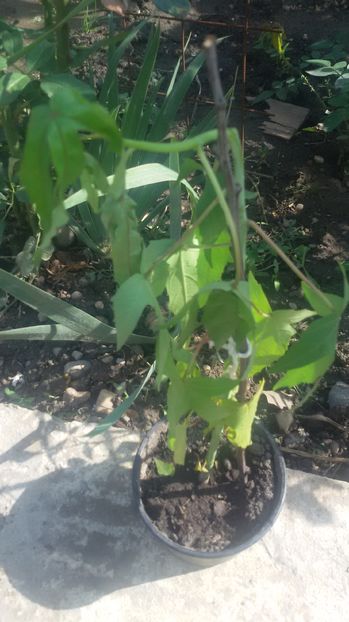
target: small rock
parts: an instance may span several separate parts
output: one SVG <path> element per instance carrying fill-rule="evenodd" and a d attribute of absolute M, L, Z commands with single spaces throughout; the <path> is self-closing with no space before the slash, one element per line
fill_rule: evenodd
<path fill-rule="evenodd" d="M 314 162 L 317 164 L 324 164 L 325 160 L 323 156 L 319 155 L 315 155 L 314 158 Z"/>
<path fill-rule="evenodd" d="M 74 301 L 78 302 L 78 301 L 82 300 L 83 296 L 81 292 L 77 290 L 73 292 L 72 292 L 71 296 L 71 300 Z"/>
<path fill-rule="evenodd" d="M 297 212 L 301 212 L 304 208 L 304 204 L 300 203 L 298 203 L 297 205 L 296 203 L 295 209 Z"/>
<path fill-rule="evenodd" d="M 66 404 L 73 405 L 77 406 L 86 403 L 90 398 L 92 394 L 88 391 L 78 391 L 72 387 L 68 387 L 64 392 L 63 396 L 63 400 Z"/>
<path fill-rule="evenodd" d="M 229 459 L 225 458 L 227 459 L 224 459 L 224 468 L 228 471 L 232 470 L 232 465 Z"/>
<path fill-rule="evenodd" d="M 203 370 L 205 373 L 209 373 L 211 370 L 211 366 L 206 364 L 207 365 L 203 365 Z"/>
<path fill-rule="evenodd" d="M 227 506 L 226 502 L 222 500 L 219 500 L 214 503 L 214 512 L 216 516 L 221 517 L 225 514 L 227 510 Z"/>
<path fill-rule="evenodd" d="M 287 433 L 294 420 L 294 418 L 292 412 L 288 410 L 285 410 L 275 413 L 275 418 L 279 428 L 283 433 Z"/>
<path fill-rule="evenodd" d="M 39 287 L 44 285 L 45 283 L 45 277 L 41 275 L 37 277 L 36 281 L 36 285 L 39 286 Z"/>
<path fill-rule="evenodd" d="M 71 228 L 67 224 L 59 229 L 56 235 L 53 240 L 56 247 L 60 249 L 65 249 L 72 245 L 75 240 L 75 234 Z"/>
<path fill-rule="evenodd" d="M 15 389 L 20 387 L 24 385 L 25 383 L 25 379 L 23 374 L 19 372 L 17 373 L 16 373 L 14 377 L 11 378 L 11 386 Z"/>
<path fill-rule="evenodd" d="M 116 395 L 112 392 L 106 389 L 102 389 L 99 394 L 95 406 L 95 411 L 100 414 L 109 414 L 113 411 L 114 407 L 114 402 Z"/>
<path fill-rule="evenodd" d="M 117 357 L 116 362 L 120 367 L 125 366 L 126 362 L 123 358 L 118 358 Z"/>
<path fill-rule="evenodd" d="M 62 347 L 57 347 L 53 348 L 53 355 L 56 357 L 58 357 L 61 353 L 63 349 Z"/>
<path fill-rule="evenodd" d="M 83 356 L 83 353 L 79 351 L 76 350 L 72 352 L 72 358 L 76 361 L 81 360 Z"/>
<path fill-rule="evenodd" d="M 85 277 L 81 277 L 79 280 L 79 286 L 82 287 L 87 287 L 89 282 L 87 278 Z"/>
<path fill-rule="evenodd" d="M 329 405 L 331 409 L 340 413 L 344 414 L 349 413 L 349 385 L 345 383 L 340 381 L 335 384 L 331 389 L 329 393 L 328 400 Z"/>
<path fill-rule="evenodd" d="M 64 369 L 64 374 L 68 376 L 73 379 L 79 378 L 83 376 L 88 372 L 91 367 L 91 363 L 88 361 L 81 360 L 79 361 L 69 362 L 65 364 Z"/>
<path fill-rule="evenodd" d="M 113 356 L 109 354 L 104 354 L 101 358 L 100 360 L 105 364 L 108 365 L 112 364 L 114 359 L 113 360 Z"/>
<path fill-rule="evenodd" d="M 99 301 L 101 300 L 97 301 L 96 301 L 94 305 L 97 310 L 102 310 L 104 309 L 104 305 L 103 301 Z"/>
<path fill-rule="evenodd" d="M 47 320 L 47 316 L 46 316 L 40 312 L 39 311 L 37 318 L 38 316 L 38 321 L 41 323 L 46 321 Z"/>

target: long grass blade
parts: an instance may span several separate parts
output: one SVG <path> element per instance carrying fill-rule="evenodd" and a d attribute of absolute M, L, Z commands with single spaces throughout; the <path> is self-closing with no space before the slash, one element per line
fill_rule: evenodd
<path fill-rule="evenodd" d="M 129 190 L 136 188 L 144 187 L 148 185 L 172 181 L 176 181 L 178 177 L 178 173 L 159 163 L 150 163 L 131 168 L 126 170 L 126 189 Z M 87 192 L 83 189 L 82 189 L 67 198 L 64 202 L 65 209 L 69 209 L 87 201 Z M 114 175 L 112 175 L 107 178 L 110 185 L 114 182 Z"/>
<path fill-rule="evenodd" d="M 47 324 L 45 325 L 39 325 L 0 331 L 0 342 L 5 341 L 18 341 L 22 340 L 35 341 L 67 341 L 94 342 L 97 340 L 87 335 L 76 332 L 60 324 Z M 154 343 L 153 337 L 132 334 L 127 341 L 128 344 L 150 344 Z M 116 330 L 111 327 L 108 335 L 106 331 L 105 338 L 97 341 L 104 343 L 116 343 Z"/>
<path fill-rule="evenodd" d="M 143 110 L 151 78 L 154 68 L 157 56 L 160 38 L 160 29 L 158 25 L 150 34 L 144 61 L 130 99 L 123 121 L 122 126 L 123 135 L 129 138 L 138 137 L 138 129 L 141 123 L 143 114 Z"/>

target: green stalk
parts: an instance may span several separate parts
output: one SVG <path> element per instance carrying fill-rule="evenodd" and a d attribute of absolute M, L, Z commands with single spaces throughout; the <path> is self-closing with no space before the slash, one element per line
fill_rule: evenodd
<path fill-rule="evenodd" d="M 10 155 L 14 158 L 18 158 L 19 156 L 20 150 L 19 146 L 20 142 L 15 121 L 10 106 L 6 106 L 1 110 L 0 115 L 0 121 L 3 128 L 4 132 Z"/>
<path fill-rule="evenodd" d="M 241 253 L 241 248 L 239 236 L 239 232 L 224 194 L 216 175 L 211 166 L 202 148 L 199 148 L 198 153 L 201 162 L 208 177 L 211 182 L 216 194 L 219 203 L 224 213 L 227 224 L 231 235 L 233 246 L 235 263 L 236 277 L 236 281 L 238 282 L 243 278 L 244 268 Z"/>
<path fill-rule="evenodd" d="M 124 147 L 131 148 L 129 149 L 155 153 L 168 154 L 175 153 L 179 153 L 187 151 L 195 151 L 206 144 L 214 142 L 217 140 L 218 134 L 217 130 L 210 130 L 192 138 L 174 142 L 166 143 L 135 140 L 136 139 L 123 138 L 123 143 Z"/>
<path fill-rule="evenodd" d="M 70 63 L 70 51 L 69 28 L 69 22 L 66 18 L 70 13 L 70 0 L 53 0 L 55 11 L 55 25 L 60 24 L 56 33 L 56 54 L 58 69 L 63 72 L 68 70 Z"/>

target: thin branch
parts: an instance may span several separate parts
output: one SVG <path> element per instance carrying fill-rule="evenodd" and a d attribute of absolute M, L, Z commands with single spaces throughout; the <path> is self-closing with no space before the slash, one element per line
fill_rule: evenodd
<path fill-rule="evenodd" d="M 238 200 L 239 191 L 235 183 L 232 166 L 229 143 L 227 136 L 227 114 L 225 98 L 219 73 L 216 43 L 216 37 L 212 35 L 207 37 L 204 43 L 208 71 L 208 75 L 216 110 L 218 130 L 218 158 L 225 180 L 227 192 L 227 200 L 234 223 L 236 231 L 240 232 L 240 218 Z M 236 279 L 239 281 L 244 278 L 244 259 L 241 252 L 241 243 L 238 248 L 234 248 L 236 271 Z"/>
<path fill-rule="evenodd" d="M 293 454 L 305 458 L 309 459 L 325 461 L 335 463 L 349 463 L 349 457 L 329 456 L 321 454 L 320 455 L 306 452 L 301 450 L 292 449 L 283 447 L 279 447 L 283 453 Z"/>
<path fill-rule="evenodd" d="M 254 221 L 248 218 L 247 222 L 250 227 L 256 232 L 289 267 L 296 275 L 299 279 L 307 284 L 325 303 L 331 310 L 335 310 L 333 306 L 326 296 L 318 287 L 314 285 L 312 281 L 307 278 L 298 268 L 294 263 L 259 225 Z"/>

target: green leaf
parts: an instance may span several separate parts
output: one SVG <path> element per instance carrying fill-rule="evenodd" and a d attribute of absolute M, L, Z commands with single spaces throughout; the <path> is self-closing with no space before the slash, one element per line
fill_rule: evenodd
<path fill-rule="evenodd" d="M 156 465 L 156 469 L 159 476 L 166 476 L 164 477 L 173 476 L 175 473 L 175 466 L 173 463 L 169 463 L 155 457 L 154 461 Z"/>
<path fill-rule="evenodd" d="M 306 73 L 313 76 L 318 77 L 327 77 L 331 75 L 338 75 L 338 73 L 335 69 L 331 68 L 323 67 L 323 68 L 312 70 L 307 70 Z"/>
<path fill-rule="evenodd" d="M 155 370 L 155 363 L 153 363 L 148 372 L 146 376 L 140 385 L 120 404 L 114 409 L 112 413 L 105 418 L 102 423 L 97 425 L 89 434 L 89 436 L 95 436 L 99 434 L 104 432 L 118 421 L 123 415 L 133 404 L 149 381 Z"/>
<path fill-rule="evenodd" d="M 228 341 L 229 337 L 233 337 L 235 341 L 240 342 L 246 335 L 250 327 L 250 315 L 249 311 L 232 289 L 232 292 L 216 291 L 212 292 L 204 309 L 203 316 L 203 322 L 210 338 L 215 343 L 215 347 L 219 349 Z"/>
<path fill-rule="evenodd" d="M 64 187 L 74 182 L 81 172 L 84 165 L 84 154 L 82 144 L 77 132 L 77 128 L 75 122 L 70 119 L 62 118 L 57 118 L 56 122 L 49 124 L 47 135 L 47 142 L 50 150 L 52 161 L 57 173 L 59 182 Z"/>
<path fill-rule="evenodd" d="M 150 163 L 133 167 L 126 170 L 126 177 L 125 184 L 126 190 L 142 187 L 153 184 L 171 181 L 176 181 L 178 177 L 178 173 L 159 163 Z M 65 209 L 69 209 L 78 205 L 86 201 L 88 197 L 88 192 L 84 189 L 82 189 L 77 192 L 69 196 L 64 202 Z M 107 177 L 109 185 L 112 185 L 114 181 L 114 175 L 112 175 Z M 107 193 L 105 192 L 99 191 L 97 195 L 102 196 Z"/>
<path fill-rule="evenodd" d="M 249 374 L 252 376 L 273 363 L 278 359 L 285 354 L 291 339 L 296 333 L 293 325 L 298 323 L 314 315 L 312 311 L 306 309 L 304 310 L 280 310 L 272 312 L 269 317 L 258 323 L 256 329 L 255 333 L 249 336 L 253 344 L 252 367 Z"/>
<path fill-rule="evenodd" d="M 337 128 L 344 122 L 349 118 L 349 115 L 347 110 L 343 108 L 340 108 L 329 114 L 325 119 L 325 128 L 329 133 Z"/>
<path fill-rule="evenodd" d="M 262 287 L 256 280 L 252 272 L 249 272 L 248 276 L 249 296 L 251 302 L 252 308 L 252 313 L 255 321 L 258 322 L 263 320 L 265 316 L 269 315 L 272 311 L 271 307 Z"/>
<path fill-rule="evenodd" d="M 169 273 L 168 280 L 166 285 L 169 298 L 169 307 L 172 313 L 177 314 L 185 307 L 199 291 L 198 265 L 198 261 L 200 253 L 200 249 L 190 249 L 181 249 L 168 258 L 166 262 L 169 267 Z"/>
<path fill-rule="evenodd" d="M 331 315 L 335 313 L 341 314 L 344 309 L 344 303 L 343 299 L 336 295 L 326 293 L 325 295 L 329 302 L 329 304 L 326 304 L 322 297 L 317 294 L 307 283 L 303 282 L 301 286 L 305 297 L 309 303 L 318 315 L 323 316 Z"/>
<path fill-rule="evenodd" d="M 165 253 L 172 244 L 172 240 L 170 239 L 152 240 L 143 250 L 141 264 L 141 272 L 144 274 L 149 271 L 152 267 L 155 261 Z"/>
<path fill-rule="evenodd" d="M 120 195 L 112 193 L 103 202 L 101 210 L 102 220 L 109 235 L 111 242 L 111 252 L 113 264 L 115 280 L 121 284 L 134 274 L 139 272 L 143 246 L 143 240 L 138 229 L 138 222 L 135 214 L 134 203 L 124 192 Z"/>
<path fill-rule="evenodd" d="M 44 72 L 48 73 L 56 71 L 57 64 L 55 56 L 55 46 L 53 41 L 44 40 L 39 43 L 32 49 L 27 53 L 26 58 L 26 68 L 28 73 L 35 72 Z"/>
<path fill-rule="evenodd" d="M 114 149 L 119 152 L 121 148 L 121 134 L 112 117 L 105 108 L 96 103 L 92 103 L 85 99 L 77 90 L 69 88 L 64 88 L 56 92 L 50 101 L 50 109 L 54 115 L 64 116 L 73 120 L 77 123 L 79 129 L 94 133 L 107 140 Z"/>
<path fill-rule="evenodd" d="M 41 88 L 46 94 L 50 98 L 54 96 L 63 88 L 68 87 L 76 89 L 80 94 L 88 99 L 95 99 L 95 92 L 90 85 L 77 78 L 71 74 L 68 73 L 64 74 L 53 74 L 41 80 L 40 85 Z"/>
<path fill-rule="evenodd" d="M 113 298 L 113 305 L 116 329 L 117 329 L 117 338 L 118 348 L 121 348 L 126 342 L 129 336 L 133 331 L 137 324 L 146 306 L 152 306 L 159 313 L 158 303 L 147 280 L 140 274 L 134 274 L 120 286 Z"/>
<path fill-rule="evenodd" d="M 321 67 L 331 67 L 331 62 L 330 60 L 320 59 L 309 59 L 304 62 L 306 62 L 309 64 L 310 64 Z"/>
<path fill-rule="evenodd" d="M 219 377 L 215 378 L 206 376 L 198 376 L 200 377 L 186 379 L 185 384 L 188 400 L 189 400 L 191 409 L 201 414 L 203 411 L 211 408 L 212 400 L 220 398 L 227 398 L 229 394 L 238 384 L 238 380 L 233 380 L 229 378 Z"/>
<path fill-rule="evenodd" d="M 191 8 L 190 4 L 188 0 L 155 0 L 155 4 L 157 8 L 161 11 L 168 13 L 174 16 L 181 17 L 185 15 L 189 12 Z"/>
<path fill-rule="evenodd" d="M 26 75 L 19 72 L 11 72 L 4 75 L 0 77 L 0 107 L 7 106 L 14 102 L 24 89 L 31 80 L 31 78 Z"/>
<path fill-rule="evenodd" d="M 284 376 L 275 384 L 274 389 L 293 386 L 300 384 L 311 384 L 317 381 L 327 370 L 334 360 L 336 348 L 338 329 L 340 320 L 339 316 L 334 314 L 323 317 L 312 322 L 309 328 L 302 334 L 300 338 L 277 363 L 273 366 L 272 371 L 277 373 L 286 372 Z"/>

